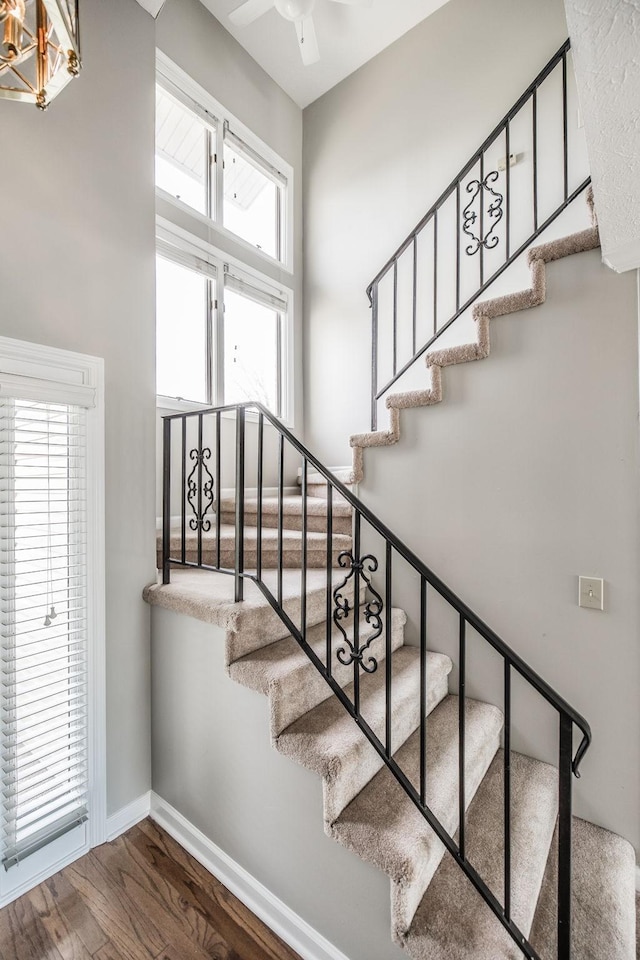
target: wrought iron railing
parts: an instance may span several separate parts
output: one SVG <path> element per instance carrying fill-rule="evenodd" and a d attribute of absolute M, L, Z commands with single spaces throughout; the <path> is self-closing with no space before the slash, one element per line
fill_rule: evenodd
<path fill-rule="evenodd" d="M 372 367 L 371 412 L 372 430 L 377 428 L 378 403 L 410 368 L 475 301 L 589 185 L 588 167 L 582 132 L 569 122 L 569 115 L 579 116 L 572 71 L 567 70 L 570 41 L 566 41 L 455 177 L 369 285 L 367 292 L 372 308 Z"/>
<path fill-rule="evenodd" d="M 255 584 L 482 897 L 529 960 L 541 958 L 514 921 L 512 913 L 511 819 L 512 694 L 514 676 L 521 678 L 558 714 L 558 960 L 571 960 L 571 856 L 572 780 L 592 738 L 587 722 L 489 627 L 262 405 L 250 403 L 164 417 L 162 569 L 163 583 L 170 582 L 172 565 L 217 571 L 235 578 L 235 602 L 243 601 L 245 580 Z M 465 700 L 468 695 L 467 647 L 471 632 L 482 639 L 501 658 L 500 681 L 504 719 L 504 896 L 498 897 L 475 868 L 467 854 L 465 829 L 467 805 L 465 763 Z M 439 596 L 452 616 L 459 683 L 458 837 L 448 832 L 427 804 L 427 646 L 433 627 L 433 602 Z M 394 687 L 392 668 L 392 605 L 401 590 L 404 607 L 413 582 L 420 661 L 419 716 L 421 755 L 419 778 L 414 783 L 395 756 L 392 734 Z M 308 639 L 308 491 L 311 467 L 326 485 L 326 550 L 319 577 L 326 586 L 326 642 L 319 654 Z M 285 475 L 293 476 L 297 466 L 301 469 L 300 612 L 296 616 L 285 603 L 283 576 Z M 361 675 L 377 672 L 382 656 L 371 644 L 379 637 L 384 651 L 385 727 L 370 724 L 360 702 Z M 265 492 L 269 488 L 277 499 L 273 571 L 270 577 L 264 566 Z M 334 532 L 334 504 L 347 502 L 352 510 L 352 546 L 335 557 Z M 255 516 L 254 566 L 245 566 L 247 491 L 251 489 Z M 334 675 L 338 664 L 353 666 L 351 696 Z M 233 547 L 233 563 L 226 563 L 223 512 L 233 516 L 233 527 L 226 530 Z M 574 726 L 583 734 L 578 749 L 573 753 Z M 371 632 L 361 634 L 361 615 Z"/>

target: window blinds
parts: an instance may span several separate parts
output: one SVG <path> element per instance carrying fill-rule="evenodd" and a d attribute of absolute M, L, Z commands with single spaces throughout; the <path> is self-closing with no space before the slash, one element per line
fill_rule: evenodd
<path fill-rule="evenodd" d="M 88 818 L 88 679 L 86 513 L 86 410 L 75 405 L 0 397 L 0 577 L 1 729 L 0 836 L 2 862 L 7 869 Z"/>

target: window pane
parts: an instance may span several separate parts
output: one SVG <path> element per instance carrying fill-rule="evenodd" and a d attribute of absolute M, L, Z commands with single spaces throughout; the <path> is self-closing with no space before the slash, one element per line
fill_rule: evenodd
<path fill-rule="evenodd" d="M 198 402 L 208 402 L 206 383 L 206 314 L 207 278 L 189 269 L 157 256 L 157 381 L 156 388 L 159 395 L 185 399 Z"/>
<path fill-rule="evenodd" d="M 279 256 L 277 237 L 279 190 L 275 183 L 256 166 L 225 142 L 224 153 L 224 200 L 223 225 L 228 229 L 274 258 Z"/>
<path fill-rule="evenodd" d="M 250 401 L 259 401 L 275 414 L 279 414 L 278 391 L 278 315 L 276 311 L 255 302 L 233 291 L 225 290 L 224 336 L 224 402 L 228 404 Z"/>
<path fill-rule="evenodd" d="M 207 126 L 200 119 L 157 85 L 156 90 L 156 185 L 201 213 L 207 214 L 207 182 L 209 163 L 207 156 Z"/>

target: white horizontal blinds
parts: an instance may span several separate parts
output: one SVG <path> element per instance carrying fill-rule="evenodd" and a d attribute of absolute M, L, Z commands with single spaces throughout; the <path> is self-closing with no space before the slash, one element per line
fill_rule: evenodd
<path fill-rule="evenodd" d="M 86 410 L 76 405 L 0 398 L 0 630 L 2 707 L 0 800 L 1 804 L 0 840 L 3 864 L 7 869 L 88 818 L 87 696 L 86 463 Z"/>
<path fill-rule="evenodd" d="M 262 155 L 243 140 L 235 133 L 231 129 L 228 121 L 225 121 L 224 128 L 224 133 L 225 141 L 229 143 L 235 151 L 251 163 L 259 168 L 271 179 L 280 186 L 286 188 L 287 184 L 287 176 L 272 164 L 267 161 Z"/>
<path fill-rule="evenodd" d="M 282 314 L 286 313 L 288 304 L 285 296 L 275 291 L 272 292 L 268 290 L 264 286 L 260 286 L 245 279 L 237 273 L 235 273 L 228 269 L 225 275 L 225 287 L 253 301 L 276 311 Z"/>

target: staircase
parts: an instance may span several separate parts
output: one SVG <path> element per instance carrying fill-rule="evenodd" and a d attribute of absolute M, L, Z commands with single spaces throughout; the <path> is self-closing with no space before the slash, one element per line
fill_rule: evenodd
<path fill-rule="evenodd" d="M 517 960 L 524 955 L 549 960 L 558 957 L 556 940 L 558 787 L 558 768 L 511 751 L 510 855 L 511 865 L 510 914 L 531 947 L 521 950 L 447 852 L 444 845 L 331 690 L 296 637 L 286 633 L 281 617 L 250 580 L 245 601 L 234 602 L 232 579 L 218 572 L 175 568 L 170 584 L 147 587 L 145 600 L 226 628 L 226 665 L 232 680 L 269 697 L 270 731 L 274 749 L 322 777 L 324 832 L 390 877 L 392 938 L 417 960 Z M 376 672 L 361 675 L 359 694 L 360 716 L 381 741 L 385 741 L 387 675 L 392 677 L 391 756 L 413 785 L 419 785 L 421 749 L 426 756 L 425 803 L 443 826 L 459 843 L 460 699 L 448 689 L 453 664 L 448 657 L 428 650 L 423 667 L 420 648 L 405 643 L 406 613 L 393 608 L 388 639 L 361 615 L 358 639 L 377 663 Z M 633 960 L 635 956 L 634 850 L 625 840 L 586 821 L 572 817 L 573 888 L 572 959 L 581 960 Z M 504 714 L 496 705 L 466 698 L 464 705 L 464 795 L 466 856 L 501 903 L 504 897 Z M 346 645 L 334 621 L 327 630 L 327 599 L 344 579 L 334 565 L 328 594 L 325 569 L 308 568 L 306 595 L 306 643 L 320 661 L 325 657 L 329 633 L 333 667 L 332 678 L 352 704 L 355 696 L 352 665 L 341 663 L 337 652 Z M 282 572 L 283 612 L 297 623 L 303 599 L 300 567 Z M 286 529 L 302 551 L 303 496 L 286 496 L 281 510 Z M 310 519 L 326 534 L 327 500 L 308 497 Z M 257 529 L 254 502 L 246 500 L 247 544 L 256 543 Z M 421 745 L 421 676 L 427 676 L 424 697 L 427 736 Z M 263 498 L 264 517 L 279 515 L 278 497 Z M 269 589 L 277 593 L 278 569 L 268 566 L 263 575 Z M 352 540 L 340 531 L 332 555 Z M 351 519 L 351 506 L 337 505 L 340 520 Z M 223 500 L 223 514 L 229 515 L 235 503 Z M 367 596 L 362 589 L 358 600 L 363 607 Z M 345 632 L 353 644 L 353 624 Z"/>
<path fill-rule="evenodd" d="M 592 738 L 587 721 L 537 674 L 355 496 L 351 487 L 363 478 L 365 449 L 399 442 L 402 409 L 441 402 L 444 367 L 489 356 L 491 319 L 542 304 L 546 295 L 545 264 L 598 246 L 597 226 L 534 247 L 530 244 L 589 184 L 570 184 L 566 129 L 566 43 L 546 67 L 372 283 L 374 350 L 371 431 L 352 436 L 353 467 L 336 478 L 259 403 L 164 418 L 163 518 L 156 548 L 163 581 L 144 590 L 147 602 L 224 627 L 226 666 L 233 680 L 269 697 L 271 741 L 276 750 L 322 777 L 324 832 L 388 876 L 391 889 L 391 938 L 417 960 L 634 960 L 635 954 L 635 853 L 624 839 L 572 815 L 572 782 Z M 508 155 L 511 120 L 537 95 L 537 90 L 556 68 L 562 69 L 565 125 L 562 200 L 551 213 L 540 214 L 534 182 L 533 234 L 514 250 L 508 165 L 504 197 L 483 208 L 485 192 L 496 198 L 497 174 L 486 174 L 484 160 L 499 135 Z M 472 255 L 479 254 L 479 280 L 469 298 L 462 294 L 459 239 L 455 252 L 455 310 L 442 325 L 438 321 L 438 301 L 434 288 L 433 336 L 421 347 L 416 340 L 417 249 L 420 232 L 430 229 L 436 242 L 445 204 L 452 200 Z M 519 730 L 511 712 L 515 677 L 558 715 L 557 763 L 549 764 L 518 752 L 511 746 Z M 473 632 L 473 642 L 498 661 L 502 695 L 497 704 L 467 694 L 467 639 Z M 413 255 L 413 344 L 408 361 L 398 355 L 396 292 L 400 260 Z M 380 289 L 387 276 L 393 279 L 393 378 L 379 390 Z M 532 286 L 518 293 L 480 300 L 488 285 L 527 248 Z M 435 341 L 471 305 L 477 334 L 469 343 L 443 348 Z M 440 603 L 452 617 L 458 644 L 455 661 L 439 652 L 441 623 L 432 611 Z M 425 359 L 429 378 L 422 389 L 388 391 L 419 358 Z M 376 430 L 377 404 L 383 395 L 390 420 L 388 430 Z M 502 260 L 490 262 L 500 222 L 505 249 Z M 298 493 L 291 493 L 292 459 L 300 472 Z M 474 195 L 462 212 L 461 189 Z M 393 602 L 402 589 L 404 610 Z M 470 207 L 480 197 L 478 214 Z"/>

